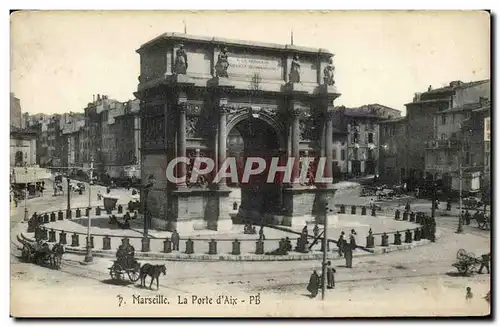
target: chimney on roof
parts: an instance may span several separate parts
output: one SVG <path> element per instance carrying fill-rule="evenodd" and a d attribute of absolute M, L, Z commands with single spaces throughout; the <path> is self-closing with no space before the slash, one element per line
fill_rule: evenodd
<path fill-rule="evenodd" d="M 413 102 L 417 102 L 420 101 L 421 97 L 421 93 L 418 92 L 414 94 Z"/>
<path fill-rule="evenodd" d="M 101 99 L 101 98 L 100 94 L 97 94 L 97 101 L 100 101 Z"/>
<path fill-rule="evenodd" d="M 93 94 L 93 102 L 91 103 L 95 103 L 95 94 Z"/>
<path fill-rule="evenodd" d="M 428 88 L 427 92 L 428 90 L 428 92 L 432 90 L 432 85 L 429 85 Z"/>

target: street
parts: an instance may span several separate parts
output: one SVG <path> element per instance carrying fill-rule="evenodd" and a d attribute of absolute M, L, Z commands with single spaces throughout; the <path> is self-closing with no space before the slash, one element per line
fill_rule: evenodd
<path fill-rule="evenodd" d="M 306 288 L 309 277 L 313 270 L 321 271 L 321 263 L 313 261 L 277 262 L 187 262 L 177 261 L 161 262 L 147 261 L 153 264 L 166 263 L 168 274 L 160 276 L 160 291 L 156 291 L 154 282 L 152 290 L 138 287 L 141 282 L 116 285 L 111 279 L 108 271 L 113 259 L 95 257 L 92 265 L 81 265 L 82 257 L 65 253 L 61 270 L 54 270 L 19 261 L 17 248 L 11 243 L 12 314 L 16 316 L 38 316 L 42 315 L 77 316 L 84 313 L 88 316 L 98 315 L 115 316 L 181 316 L 194 314 L 204 316 L 236 315 L 249 316 L 269 315 L 360 316 L 373 314 L 382 315 L 483 315 L 489 312 L 489 305 L 483 298 L 490 289 L 490 274 L 477 274 L 467 277 L 458 276 L 455 268 L 451 266 L 455 261 L 458 249 L 463 248 L 477 256 L 490 251 L 490 232 L 480 230 L 474 225 L 466 226 L 463 234 L 455 234 L 457 217 L 437 217 L 437 223 L 442 235 L 436 243 L 408 250 L 373 256 L 356 258 L 352 269 L 345 268 L 343 259 L 334 260 L 333 265 L 337 271 L 335 290 L 327 290 L 326 301 L 321 303 L 321 294 L 315 299 L 309 299 Z M 28 201 L 30 212 L 66 207 L 62 197 L 46 196 Z M 11 217 L 11 237 L 26 229 L 27 224 L 22 222 L 24 208 L 20 205 Z M 160 304 L 144 305 L 134 304 L 134 296 L 153 297 L 162 294 L 168 301 L 161 310 L 156 307 Z M 215 301 L 218 296 L 231 296 L 245 302 L 227 305 L 189 303 L 206 297 Z M 88 205 L 88 194 L 72 197 L 72 206 Z M 470 287 L 475 296 L 472 301 L 465 302 L 465 287 Z M 249 304 L 251 295 L 254 302 L 258 293 L 260 304 Z M 127 194 L 126 190 L 112 190 L 118 194 Z M 189 304 L 180 304 L 184 298 L 188 299 Z M 95 195 L 99 186 L 92 190 Z M 408 304 L 402 308 L 401 303 Z"/>

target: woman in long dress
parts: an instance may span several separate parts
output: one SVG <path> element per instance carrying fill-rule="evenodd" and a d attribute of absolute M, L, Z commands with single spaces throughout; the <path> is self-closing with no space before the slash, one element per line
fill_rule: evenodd
<path fill-rule="evenodd" d="M 307 289 L 311 294 L 311 295 L 313 298 L 317 296 L 319 288 L 320 283 L 320 279 L 319 276 L 315 270 L 314 270 L 310 277 L 309 283 L 307 287 Z"/>

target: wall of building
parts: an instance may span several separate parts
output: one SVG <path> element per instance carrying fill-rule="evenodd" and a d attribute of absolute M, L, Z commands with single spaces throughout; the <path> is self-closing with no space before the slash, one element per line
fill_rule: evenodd
<path fill-rule="evenodd" d="M 36 138 L 27 139 L 19 137 L 10 137 L 10 163 L 11 167 L 16 166 L 16 155 L 18 152 L 22 153 L 22 165 L 27 164 L 28 166 L 32 166 L 37 164 L 36 159 L 37 159 L 36 152 Z"/>

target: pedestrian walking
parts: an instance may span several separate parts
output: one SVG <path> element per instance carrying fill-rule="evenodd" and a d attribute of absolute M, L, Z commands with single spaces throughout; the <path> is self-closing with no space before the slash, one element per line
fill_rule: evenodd
<path fill-rule="evenodd" d="M 487 273 L 490 274 L 490 265 L 489 265 L 491 257 L 491 253 L 487 253 L 489 254 L 484 254 L 480 257 L 482 257 L 481 261 L 481 265 L 478 271 L 479 274 L 483 274 L 482 273 L 483 268 L 486 268 Z"/>
<path fill-rule="evenodd" d="M 466 301 L 469 302 L 472 300 L 473 296 L 473 294 L 470 287 L 467 287 L 466 290 Z"/>
<path fill-rule="evenodd" d="M 329 289 L 333 289 L 335 286 L 335 280 L 334 273 L 336 273 L 336 271 L 334 267 L 332 267 L 331 262 L 332 261 L 328 261 L 327 264 L 327 288 Z"/>
<path fill-rule="evenodd" d="M 352 260 L 353 250 L 351 246 L 351 243 L 349 243 L 344 246 L 344 255 L 346 263 L 346 267 L 348 268 L 352 268 Z"/>
<path fill-rule="evenodd" d="M 468 225 L 470 225 L 471 219 L 471 215 L 468 210 L 466 210 L 464 216 L 465 220 L 465 224 Z"/>
<path fill-rule="evenodd" d="M 307 290 L 311 293 L 311 297 L 314 298 L 317 296 L 320 284 L 320 278 L 316 271 L 317 270 L 314 270 L 310 277 L 309 282 L 307 288 Z"/>
<path fill-rule="evenodd" d="M 263 229 L 264 227 L 262 224 L 259 231 L 259 240 L 263 241 L 264 239 L 265 241 L 265 237 Z"/>
<path fill-rule="evenodd" d="M 172 250 L 175 251 L 179 251 L 179 246 L 180 238 L 178 232 L 174 229 L 171 236 L 172 244 Z"/>
<path fill-rule="evenodd" d="M 349 242 L 351 246 L 352 249 L 355 249 L 357 246 L 356 242 L 355 235 L 357 235 L 356 231 L 353 229 L 351 229 L 351 232 L 349 238 Z"/>
<path fill-rule="evenodd" d="M 374 207 L 374 200 L 372 197 L 370 200 L 369 207 L 370 205 L 370 209 L 371 211 Z"/>
<path fill-rule="evenodd" d="M 342 230 L 341 233 L 338 239 L 337 244 L 338 249 L 339 257 L 342 257 L 343 255 L 344 248 L 345 242 L 344 236 L 345 234 Z"/>
<path fill-rule="evenodd" d="M 314 237 L 317 238 L 319 234 L 319 227 L 317 223 L 316 222 L 314 229 L 313 228 Z"/>

